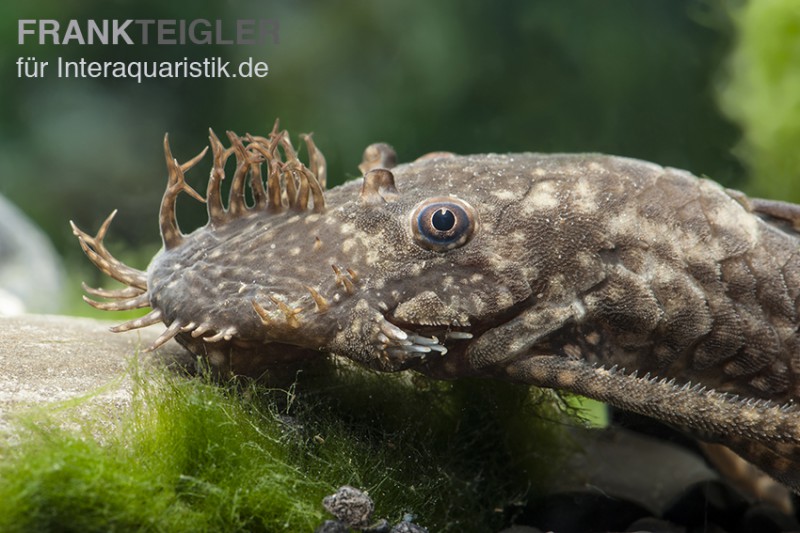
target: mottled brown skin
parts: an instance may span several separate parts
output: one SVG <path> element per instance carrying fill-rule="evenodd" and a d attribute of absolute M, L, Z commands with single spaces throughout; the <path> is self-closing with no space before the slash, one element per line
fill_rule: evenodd
<path fill-rule="evenodd" d="M 386 144 L 369 147 L 361 167 L 366 177 L 324 192 L 325 160 L 308 137 L 309 168 L 299 162 L 286 134 L 275 128 L 267 138 L 229 136 L 233 147 L 225 149 L 212 133 L 214 168 L 208 192 L 210 223 L 188 235 L 181 235 L 174 217 L 175 198 L 183 191 L 203 199 L 186 185 L 182 176 L 201 157 L 179 166 L 165 145 L 170 182 L 162 204 L 161 226 L 165 247 L 144 273 L 120 264 L 101 243 L 110 218 L 95 238 L 75 229 L 87 254 L 102 270 L 130 286 L 120 291 L 86 290 L 115 301 L 90 303 L 108 310 L 152 306 L 150 315 L 120 326 L 122 330 L 162 321 L 169 327 L 156 346 L 172 337 L 225 372 L 256 375 L 275 364 L 333 353 L 385 372 L 410 368 L 438 378 L 489 376 L 571 391 L 662 420 L 705 440 L 726 444 L 795 490 L 800 489 L 800 429 L 795 401 L 799 393 L 798 305 L 800 272 L 797 205 L 750 199 L 686 172 L 631 159 L 591 154 L 533 154 L 457 156 L 441 153 L 392 168 L 394 154 Z M 227 210 L 218 193 L 225 160 L 232 156 L 238 161 Z M 246 203 L 242 190 L 249 179 L 254 201 Z M 431 243 L 426 230 L 441 239 Z"/>

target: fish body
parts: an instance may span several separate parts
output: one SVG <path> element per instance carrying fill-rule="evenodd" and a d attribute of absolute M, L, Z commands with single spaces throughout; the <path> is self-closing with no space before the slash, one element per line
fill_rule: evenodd
<path fill-rule="evenodd" d="M 794 489 L 800 488 L 800 427 L 795 400 L 799 394 L 798 300 L 800 296 L 799 209 L 791 204 L 754 199 L 683 171 L 633 159 L 595 154 L 432 154 L 409 164 L 394 165 L 394 153 L 386 144 L 368 147 L 361 165 L 365 177 L 325 191 L 325 159 L 308 136 L 309 165 L 301 164 L 287 134 L 276 127 L 268 137 L 228 135 L 232 145 L 228 149 L 211 133 L 213 168 L 205 199 L 185 184 L 184 175 L 204 154 L 181 166 L 164 143 L 170 178 L 161 209 L 160 223 L 164 247 L 144 273 L 117 262 L 102 243 L 110 218 L 95 237 L 74 228 L 87 254 L 100 269 L 129 286 L 117 291 L 86 289 L 112 302 L 87 301 L 107 310 L 151 306 L 152 313 L 116 328 L 123 330 L 163 321 L 167 329 L 154 346 L 173 338 L 223 371 L 256 375 L 275 365 L 334 353 L 383 372 L 412 369 L 441 379 L 480 376 L 513 380 L 575 392 L 662 420 L 707 441 L 724 443 Z M 184 191 L 208 203 L 209 223 L 186 236 L 178 229 L 174 199 Z M 237 159 L 226 206 L 219 193 L 227 159 Z"/>

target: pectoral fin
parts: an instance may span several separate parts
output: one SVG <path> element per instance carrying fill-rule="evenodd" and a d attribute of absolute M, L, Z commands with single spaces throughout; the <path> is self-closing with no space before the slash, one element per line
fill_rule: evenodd
<path fill-rule="evenodd" d="M 533 307 L 523 312 L 511 320 L 497 327 L 487 331 L 471 344 L 467 352 L 467 356 L 473 368 L 478 369 L 510 361 L 520 356 L 528 354 L 531 348 L 545 337 L 563 327 L 568 321 L 580 317 L 583 313 L 583 306 L 578 301 L 561 306 Z"/>
<path fill-rule="evenodd" d="M 560 356 L 532 355 L 510 362 L 506 367 L 507 376 L 515 381 L 572 392 L 633 412 L 654 418 L 684 430 L 703 440 L 724 444 L 794 490 L 800 492 L 800 419 L 794 406 L 785 406 L 764 400 L 754 400 L 720 392 L 698 385 L 677 383 L 673 380 L 647 376 L 642 377 L 614 368 L 597 367 L 582 360 Z"/>

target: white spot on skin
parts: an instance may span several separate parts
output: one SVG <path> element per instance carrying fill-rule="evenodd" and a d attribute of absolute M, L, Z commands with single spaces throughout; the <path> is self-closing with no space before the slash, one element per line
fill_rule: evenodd
<path fill-rule="evenodd" d="M 377 263 L 381 258 L 381 253 L 378 247 L 369 247 L 365 256 L 364 261 L 367 266 L 371 266 Z"/>
<path fill-rule="evenodd" d="M 579 180 L 575 185 L 572 191 L 574 197 L 574 201 L 573 205 L 576 210 L 586 213 L 594 213 L 599 209 L 595 197 L 595 193 L 593 189 L 586 180 Z M 594 166 L 599 166 L 595 162 Z"/>
<path fill-rule="evenodd" d="M 353 238 L 347 238 L 342 244 L 342 251 L 346 254 L 350 253 L 352 249 L 356 246 L 357 241 Z"/>
<path fill-rule="evenodd" d="M 539 277 L 539 270 L 535 267 L 527 265 L 522 267 L 521 271 L 524 279 L 531 280 L 535 279 Z"/>
<path fill-rule="evenodd" d="M 575 258 L 580 267 L 587 270 L 591 269 L 596 260 L 595 256 L 591 252 L 581 251 L 576 254 Z"/>
<path fill-rule="evenodd" d="M 469 300 L 474 313 L 480 315 L 484 313 L 486 305 L 482 298 L 477 295 L 471 295 Z"/>
<path fill-rule="evenodd" d="M 424 261 L 422 264 L 418 263 L 413 264 L 408 270 L 408 275 L 414 277 L 412 276 L 417 276 L 422 272 L 424 265 Z"/>
<path fill-rule="evenodd" d="M 707 202 L 709 212 L 705 215 L 713 224 L 736 236 L 736 238 L 747 242 L 749 247 L 757 241 L 759 223 L 757 218 L 752 216 L 743 216 L 741 205 L 727 195 L 721 199 L 717 197 L 722 187 L 714 182 L 704 179 L 699 181 L 699 187 L 703 196 L 710 198 L 718 198 L 715 202 Z"/>
<path fill-rule="evenodd" d="M 301 248 L 296 246 L 296 247 L 291 248 L 288 252 L 288 255 L 292 256 L 296 256 L 300 254 L 301 250 L 299 249 Z"/>
<path fill-rule="evenodd" d="M 559 273 L 553 276 L 550 280 L 548 297 L 560 300 L 566 297 L 571 288 L 564 275 Z"/>
<path fill-rule="evenodd" d="M 571 306 L 576 321 L 580 321 L 586 314 L 586 308 L 582 300 L 576 298 L 572 303 Z"/>
<path fill-rule="evenodd" d="M 507 190 L 496 190 L 491 192 L 492 196 L 504 201 L 512 201 L 516 199 L 516 195 L 513 191 Z"/>
<path fill-rule="evenodd" d="M 513 297 L 510 292 L 503 292 L 498 295 L 496 300 L 498 305 L 502 308 L 506 308 L 511 307 L 514 303 Z"/>
<path fill-rule="evenodd" d="M 745 217 L 731 209 L 720 209 L 715 212 L 714 220 L 717 225 L 735 234 L 739 237 L 746 237 L 749 243 L 753 243 L 757 240 L 758 228 L 758 219 L 755 217 Z"/>
<path fill-rule="evenodd" d="M 273 251 L 276 247 L 275 243 L 271 243 L 270 245 L 270 249 L 273 249 Z"/>
<path fill-rule="evenodd" d="M 552 182 L 545 181 L 534 184 L 530 191 L 526 196 L 523 202 L 523 215 L 529 215 L 538 211 L 556 208 L 559 203 L 554 185 Z"/>
<path fill-rule="evenodd" d="M 523 245 L 529 241 L 528 236 L 523 230 L 518 230 L 511 233 L 509 237 L 512 243 L 516 245 Z"/>
<path fill-rule="evenodd" d="M 356 228 L 354 224 L 350 223 L 343 223 L 339 228 L 339 230 L 340 234 L 347 235 L 353 235 L 357 234 Z"/>
<path fill-rule="evenodd" d="M 595 161 L 593 161 L 588 164 L 588 169 L 597 174 L 607 174 L 607 168 Z"/>

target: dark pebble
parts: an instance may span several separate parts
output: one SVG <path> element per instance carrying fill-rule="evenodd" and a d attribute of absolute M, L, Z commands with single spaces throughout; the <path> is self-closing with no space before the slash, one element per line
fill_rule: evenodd
<path fill-rule="evenodd" d="M 351 528 L 362 529 L 368 527 L 374 508 L 373 500 L 364 492 L 351 486 L 346 485 L 339 488 L 335 494 L 325 497 L 322 502 L 325 509 L 341 521 Z"/>
<path fill-rule="evenodd" d="M 741 531 L 742 520 L 750 505 L 740 494 L 723 482 L 713 480 L 698 483 L 689 487 L 663 514 L 663 518 L 674 523 L 681 524 L 691 528 L 698 527 L 707 527 L 712 524 L 719 526 L 723 530 L 732 532 Z"/>
<path fill-rule="evenodd" d="M 651 515 L 646 509 L 639 505 L 625 500 L 612 498 L 593 492 L 574 492 L 547 496 L 537 501 L 517 518 L 517 523 L 536 527 L 544 531 L 556 531 L 560 533 L 584 533 L 588 531 L 625 531 L 628 525 L 639 519 Z"/>
<path fill-rule="evenodd" d="M 652 533 L 686 533 L 687 531 L 686 527 L 682 526 L 660 519 L 653 517 L 648 517 L 637 520 L 629 525 L 625 531 L 629 533 L 647 532 Z"/>

